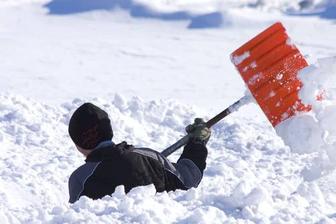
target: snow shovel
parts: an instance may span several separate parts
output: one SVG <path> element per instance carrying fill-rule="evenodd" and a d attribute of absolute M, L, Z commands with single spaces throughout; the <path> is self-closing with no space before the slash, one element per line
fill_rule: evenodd
<path fill-rule="evenodd" d="M 274 127 L 283 121 L 301 112 L 306 112 L 311 110 L 311 106 L 303 104 L 299 98 L 298 92 L 303 85 L 297 76 L 298 71 L 307 66 L 307 62 L 288 36 L 285 29 L 282 24 L 279 22 L 274 24 L 240 47 L 231 54 L 231 60 L 239 72 L 254 98 L 261 108 L 270 122 Z M 206 125 L 209 128 L 234 111 L 238 110 L 243 105 L 249 102 L 249 96 L 245 96 L 207 122 Z M 168 156 L 187 143 L 191 136 L 187 135 L 160 153 L 163 155 Z"/>

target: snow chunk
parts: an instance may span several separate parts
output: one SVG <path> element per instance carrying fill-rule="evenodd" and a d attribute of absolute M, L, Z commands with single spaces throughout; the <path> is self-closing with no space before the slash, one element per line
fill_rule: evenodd
<path fill-rule="evenodd" d="M 239 55 L 234 55 L 236 56 L 232 55 L 231 57 L 231 60 L 236 66 L 240 64 L 246 59 L 250 57 L 250 52 L 248 51 L 244 52 L 243 54 Z"/>
<path fill-rule="evenodd" d="M 286 44 L 292 48 L 296 49 L 294 48 L 296 48 L 295 44 L 292 39 L 288 37 L 286 41 Z"/>
<path fill-rule="evenodd" d="M 249 85 L 254 85 L 258 80 L 259 82 L 260 76 L 261 78 L 261 73 L 258 73 L 256 74 L 249 79 L 248 82 Z"/>
<path fill-rule="evenodd" d="M 300 71 L 299 77 L 303 84 L 303 86 L 299 92 L 299 98 L 306 104 L 312 105 L 312 111 L 308 113 L 299 114 L 288 119 L 283 122 L 276 127 L 276 131 L 282 138 L 286 144 L 290 146 L 293 152 L 302 153 L 310 153 L 317 152 L 319 156 L 315 162 L 318 166 L 305 171 L 305 176 L 309 179 L 316 178 L 316 175 L 321 175 L 324 171 L 336 166 L 336 155 L 335 151 L 336 143 L 336 128 L 335 124 L 336 118 L 336 57 L 319 59 L 317 64 L 311 65 Z"/>
<path fill-rule="evenodd" d="M 309 153 L 319 151 L 321 146 L 323 145 L 323 132 L 319 126 L 316 120 L 311 114 L 301 114 L 290 118 L 279 124 L 276 128 L 277 133 L 281 136 L 286 144 L 290 146 L 293 152 L 300 153 Z"/>

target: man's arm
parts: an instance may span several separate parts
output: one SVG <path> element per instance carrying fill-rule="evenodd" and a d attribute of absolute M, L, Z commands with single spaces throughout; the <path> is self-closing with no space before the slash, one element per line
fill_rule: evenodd
<path fill-rule="evenodd" d="M 191 136 L 189 142 L 184 148 L 183 152 L 176 164 L 174 164 L 179 175 L 180 175 L 179 179 L 181 179 L 183 184 L 186 189 L 193 187 L 197 187 L 202 179 L 204 170 L 206 166 L 206 160 L 208 153 L 206 145 L 211 135 L 210 129 L 206 127 L 206 123 L 200 118 L 196 118 L 194 124 L 187 126 L 186 129 L 187 133 Z M 176 188 L 184 189 L 180 187 Z"/>
<path fill-rule="evenodd" d="M 205 145 L 205 144 L 199 142 L 199 143 L 190 141 L 185 147 L 182 154 L 179 159 L 177 163 L 184 159 L 188 159 L 192 161 L 198 168 L 201 172 L 203 175 L 203 172 L 206 167 L 206 160 L 208 153 L 207 149 Z"/>

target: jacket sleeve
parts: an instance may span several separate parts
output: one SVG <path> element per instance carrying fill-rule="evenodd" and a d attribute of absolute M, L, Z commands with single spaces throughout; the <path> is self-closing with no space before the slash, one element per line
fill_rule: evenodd
<path fill-rule="evenodd" d="M 193 187 L 197 187 L 201 181 L 203 176 L 203 172 L 206 166 L 207 150 L 204 144 L 198 143 L 189 142 L 185 147 L 182 154 L 177 162 L 178 163 L 171 163 L 173 166 L 173 169 L 172 168 L 167 169 L 167 166 L 166 166 L 167 176 L 168 187 L 170 190 L 181 189 L 185 190 Z M 166 162 L 168 160 L 165 158 Z"/>
<path fill-rule="evenodd" d="M 192 161 L 198 168 L 199 170 L 202 174 L 203 176 L 203 172 L 206 167 L 206 160 L 208 153 L 207 149 L 205 145 L 201 143 L 195 143 L 190 141 L 184 148 L 183 152 L 179 159 L 177 163 L 178 163 L 183 160 L 187 159 Z"/>

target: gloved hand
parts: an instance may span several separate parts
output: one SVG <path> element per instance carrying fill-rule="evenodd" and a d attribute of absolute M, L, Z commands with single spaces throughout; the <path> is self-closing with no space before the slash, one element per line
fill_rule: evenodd
<path fill-rule="evenodd" d="M 186 130 L 187 133 L 191 135 L 191 140 L 195 142 L 199 142 L 205 144 L 207 143 L 211 135 L 211 131 L 210 129 L 206 127 L 206 124 L 202 118 L 196 118 L 194 121 L 194 123 L 187 126 L 185 130 Z"/>

